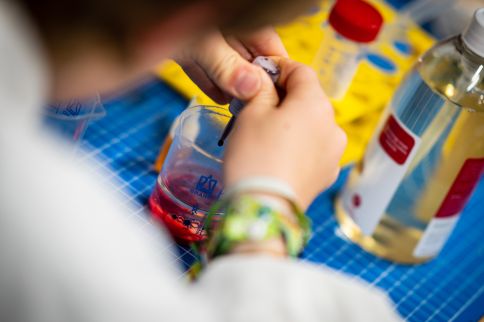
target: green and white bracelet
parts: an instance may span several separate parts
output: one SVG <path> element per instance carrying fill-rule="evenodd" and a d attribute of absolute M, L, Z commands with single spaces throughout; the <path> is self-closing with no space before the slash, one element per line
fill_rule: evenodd
<path fill-rule="evenodd" d="M 288 256 L 297 257 L 310 238 L 310 224 L 309 220 L 296 204 L 294 194 L 289 186 L 283 182 L 265 177 L 255 177 L 241 182 L 227 191 L 222 201 L 213 206 L 210 212 L 212 214 L 219 212 L 223 208 L 225 214 L 218 226 L 209 231 L 207 250 L 207 256 L 211 258 L 228 253 L 237 245 L 246 241 L 264 241 L 282 237 L 285 243 Z M 288 201 L 291 206 L 297 222 L 295 222 L 277 206 L 265 199 L 253 196 L 250 192 L 261 193 L 266 193 L 282 197 Z M 210 228 L 211 214 L 206 226 Z"/>

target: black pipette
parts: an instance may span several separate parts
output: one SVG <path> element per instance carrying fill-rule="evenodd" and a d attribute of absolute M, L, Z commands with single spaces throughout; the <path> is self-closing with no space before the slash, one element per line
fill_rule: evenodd
<path fill-rule="evenodd" d="M 246 104 L 238 99 L 235 99 L 230 102 L 229 109 L 232 115 L 232 116 L 225 128 L 218 142 L 218 146 L 222 146 L 233 128 L 237 117 Z M 274 61 L 267 57 L 263 56 L 257 56 L 252 63 L 256 65 L 261 67 L 270 76 L 271 80 L 275 83 L 278 79 L 280 75 L 280 71 L 278 67 Z"/>
<path fill-rule="evenodd" d="M 236 119 L 236 117 L 234 116 L 232 116 L 229 121 L 224 130 L 218 142 L 218 146 L 223 146 L 224 142 L 230 133 L 235 123 Z"/>

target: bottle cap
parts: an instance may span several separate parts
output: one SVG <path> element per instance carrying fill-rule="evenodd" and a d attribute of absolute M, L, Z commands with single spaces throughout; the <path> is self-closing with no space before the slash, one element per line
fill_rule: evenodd
<path fill-rule="evenodd" d="M 373 41 L 377 36 L 383 24 L 383 17 L 376 8 L 367 2 L 360 0 L 338 0 L 331 10 L 329 17 L 329 23 L 338 33 L 347 38 L 356 42 L 365 43 Z"/>
<path fill-rule="evenodd" d="M 472 19 L 468 26 L 462 34 L 462 40 L 473 52 L 482 57 L 484 57 L 484 8 L 479 8 L 481 9 L 476 10 Z"/>

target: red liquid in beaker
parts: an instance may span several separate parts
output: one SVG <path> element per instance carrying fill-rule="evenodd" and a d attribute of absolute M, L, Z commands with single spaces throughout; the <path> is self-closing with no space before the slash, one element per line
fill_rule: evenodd
<path fill-rule="evenodd" d="M 178 175 L 171 174 L 166 185 L 162 180 L 158 180 L 154 190 L 149 199 L 149 205 L 154 219 L 164 224 L 175 239 L 179 242 L 184 243 L 199 242 L 205 240 L 207 234 L 204 227 L 207 211 L 213 203 L 217 200 L 221 193 L 220 187 L 216 189 L 219 181 L 210 176 L 197 176 L 188 174 Z"/>

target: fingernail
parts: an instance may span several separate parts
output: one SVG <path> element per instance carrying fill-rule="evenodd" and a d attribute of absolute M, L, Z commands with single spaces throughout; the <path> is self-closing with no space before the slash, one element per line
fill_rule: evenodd
<path fill-rule="evenodd" d="M 235 90 L 239 95 L 241 99 L 250 98 L 256 94 L 260 87 L 260 75 L 256 72 L 252 72 L 247 70 L 240 73 L 236 80 L 235 85 Z"/>

